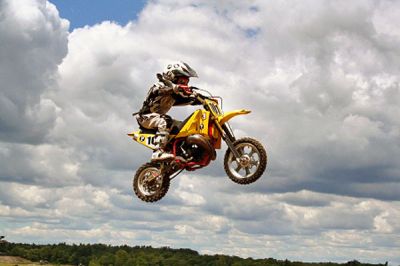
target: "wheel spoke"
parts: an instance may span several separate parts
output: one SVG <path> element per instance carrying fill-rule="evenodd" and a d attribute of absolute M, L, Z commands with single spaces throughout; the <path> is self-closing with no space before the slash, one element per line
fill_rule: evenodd
<path fill-rule="evenodd" d="M 237 150 L 239 154 L 239 155 L 243 155 L 244 153 L 244 147 L 239 147 Z"/>
<path fill-rule="evenodd" d="M 256 154 L 256 151 L 252 146 L 251 151 L 249 154 L 250 157 L 252 157 L 255 152 Z"/>
<path fill-rule="evenodd" d="M 252 166 L 258 166 L 259 165 L 259 161 L 255 160 L 251 160 L 250 163 Z"/>
<path fill-rule="evenodd" d="M 237 167 L 235 169 L 236 172 L 240 171 L 241 167 L 242 168 L 240 164 L 238 163 L 237 162 Z"/>
<path fill-rule="evenodd" d="M 159 179 L 160 175 L 157 171 L 153 171 L 149 170 L 150 171 L 145 172 L 141 178 L 140 179 L 139 184 L 139 188 L 142 193 L 147 196 L 151 196 L 152 195 L 161 187 L 160 183 L 163 183 Z"/>
<path fill-rule="evenodd" d="M 246 176 L 250 175 L 250 172 L 249 167 L 245 167 L 246 175 Z"/>

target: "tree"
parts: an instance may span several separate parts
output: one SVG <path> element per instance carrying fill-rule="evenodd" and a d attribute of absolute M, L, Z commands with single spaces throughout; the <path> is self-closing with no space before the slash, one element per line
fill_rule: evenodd
<path fill-rule="evenodd" d="M 216 259 L 216 264 L 214 265 L 221 266 L 226 266 L 231 265 L 231 263 L 229 257 L 222 255 L 216 255 L 217 261 Z"/>
<path fill-rule="evenodd" d="M 26 257 L 26 252 L 25 248 L 24 248 L 20 246 L 17 246 L 13 248 L 10 253 L 12 254 L 10 255 L 17 256 Z"/>
<path fill-rule="evenodd" d="M 115 255 L 115 266 L 121 266 L 125 265 L 129 258 L 129 254 L 124 250 L 121 250 L 121 249 L 117 251 Z"/>
<path fill-rule="evenodd" d="M 114 255 L 110 253 L 105 253 L 107 254 L 102 255 L 99 260 L 100 265 L 105 266 L 113 265 L 115 260 L 115 256 Z"/>
<path fill-rule="evenodd" d="M 98 260 L 96 259 L 91 259 L 88 265 L 91 266 L 101 266 Z"/>

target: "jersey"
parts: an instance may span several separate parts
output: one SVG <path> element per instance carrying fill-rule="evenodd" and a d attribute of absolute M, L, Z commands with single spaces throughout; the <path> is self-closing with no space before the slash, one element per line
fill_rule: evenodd
<path fill-rule="evenodd" d="M 139 112 L 140 115 L 152 113 L 156 113 L 164 115 L 174 106 L 181 105 L 194 105 L 201 104 L 194 99 L 189 97 L 185 97 L 179 94 L 178 91 L 179 87 L 177 85 L 173 85 L 173 87 L 167 86 L 162 82 L 158 82 L 152 86 L 149 90 L 145 100 L 143 103 L 142 107 Z"/>

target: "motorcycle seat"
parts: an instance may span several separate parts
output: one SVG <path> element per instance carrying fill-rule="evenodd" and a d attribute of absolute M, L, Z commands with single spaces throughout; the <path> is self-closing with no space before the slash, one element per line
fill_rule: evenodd
<path fill-rule="evenodd" d="M 182 121 L 175 120 L 175 122 L 171 129 L 170 134 L 176 135 L 176 133 L 177 135 L 186 123 L 191 117 L 193 115 L 191 115 L 184 120 Z"/>
<path fill-rule="evenodd" d="M 156 134 L 157 130 L 156 128 L 154 129 L 148 129 L 141 126 L 139 127 L 140 133 L 145 134 Z"/>
<path fill-rule="evenodd" d="M 177 135 L 179 132 L 181 128 L 180 126 L 176 126 L 176 125 L 172 127 L 170 133 L 171 134 L 173 135 Z"/>
<path fill-rule="evenodd" d="M 187 121 L 189 120 L 190 116 L 183 121 L 181 121 L 175 120 L 170 130 L 170 134 L 174 135 L 178 134 Z M 139 126 L 140 133 L 147 134 L 156 134 L 157 132 L 157 128 L 153 129 L 148 129 L 140 125 Z"/>

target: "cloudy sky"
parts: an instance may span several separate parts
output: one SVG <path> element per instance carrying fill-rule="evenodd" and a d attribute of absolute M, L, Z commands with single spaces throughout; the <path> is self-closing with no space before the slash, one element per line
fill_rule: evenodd
<path fill-rule="evenodd" d="M 0 0 L 0 234 L 14 242 L 57 243 L 100 243 L 181 247 L 194 249 L 203 254 L 220 253 L 244 257 L 343 262 L 355 259 L 366 262 L 389 262 L 394 265 L 400 265 L 400 77 L 400 1 L 319 1 L 208 0 L 98 1 L 88 1 Z M 138 110 L 149 87 L 156 80 L 155 75 L 171 60 L 185 60 L 196 70 L 200 77 L 191 83 L 224 97 L 224 110 L 247 108 L 253 111 L 249 116 L 237 118 L 231 123 L 237 136 L 251 136 L 260 140 L 267 148 L 269 159 L 267 170 L 259 181 L 249 186 L 236 185 L 224 175 L 222 163 L 225 147 L 218 153 L 219 159 L 200 171 L 183 174 L 174 180 L 166 197 L 154 204 L 143 203 L 133 195 L 131 185 L 134 171 L 150 157 L 150 151 L 133 142 L 125 135 L 137 127 L 131 113 Z M 179 107 L 171 112 L 178 119 L 184 119 L 194 107 Z"/>

